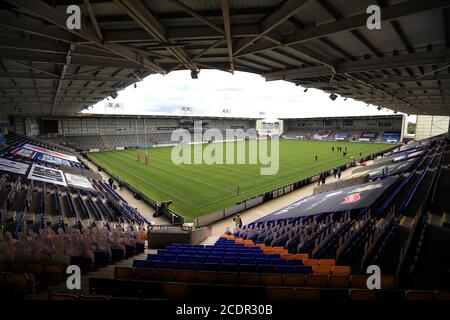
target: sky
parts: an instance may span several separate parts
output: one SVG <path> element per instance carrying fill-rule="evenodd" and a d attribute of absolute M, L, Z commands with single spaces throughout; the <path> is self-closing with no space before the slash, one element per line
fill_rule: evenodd
<path fill-rule="evenodd" d="M 138 83 L 136 88 L 132 85 L 119 92 L 116 99 L 103 100 L 86 111 L 90 113 L 133 114 L 167 114 L 176 115 L 185 114 L 181 111 L 181 107 L 192 107 L 192 115 L 213 116 L 224 116 L 223 109 L 229 109 L 228 116 L 243 117 L 287 118 L 292 117 L 356 116 L 393 114 L 393 112 L 386 109 L 379 111 L 376 106 L 370 105 L 350 99 L 345 100 L 340 96 L 334 101 L 330 100 L 327 93 L 314 89 L 304 92 L 302 87 L 286 81 L 267 81 L 259 75 L 243 72 L 237 72 L 233 74 L 216 70 L 201 70 L 198 79 L 191 79 L 190 71 L 175 71 L 165 75 L 156 74 L 149 76 Z M 107 102 L 117 102 L 123 104 L 123 109 L 104 108 Z M 415 122 L 412 115 L 409 120 Z"/>

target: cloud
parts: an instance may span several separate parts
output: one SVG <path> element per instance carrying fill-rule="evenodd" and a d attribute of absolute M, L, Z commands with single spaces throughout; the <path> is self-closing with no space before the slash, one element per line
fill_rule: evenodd
<path fill-rule="evenodd" d="M 363 103 L 349 99 L 345 101 L 340 97 L 335 101 L 331 101 L 326 93 L 313 89 L 303 92 L 303 88 L 285 81 L 278 81 L 266 82 L 261 76 L 243 72 L 237 72 L 233 75 L 225 72 L 214 70 L 202 70 L 196 80 L 192 80 L 188 71 L 174 71 L 167 75 L 151 75 L 137 84 L 137 88 L 131 86 L 119 92 L 119 96 L 114 101 L 124 103 L 124 113 L 131 114 L 144 114 L 161 113 L 180 114 L 180 108 L 187 106 L 193 107 L 194 114 L 214 116 L 221 115 L 223 108 L 231 109 L 231 116 L 245 116 L 258 117 L 260 112 L 265 112 L 268 117 L 284 118 L 289 117 L 309 117 L 371 115 L 392 114 L 392 111 L 378 111 L 376 106 L 367 106 Z M 98 103 L 87 112 L 96 113 L 105 113 L 105 100 Z M 114 113 L 111 109 L 108 113 Z"/>

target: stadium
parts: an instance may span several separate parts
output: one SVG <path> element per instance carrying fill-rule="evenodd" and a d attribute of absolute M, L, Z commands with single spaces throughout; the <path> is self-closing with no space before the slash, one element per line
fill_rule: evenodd
<path fill-rule="evenodd" d="M 122 0 L 46 1 L 6 0 L 0 2 L 0 94 L 0 295 L 2 300 L 141 301 L 156 303 L 188 301 L 195 303 L 248 303 L 264 304 L 289 302 L 418 301 L 450 301 L 450 255 L 449 174 L 450 2 L 438 0 L 377 1 L 375 5 L 380 11 L 380 28 L 369 26 L 371 0 L 356 0 L 154 1 Z M 286 81 L 305 95 L 318 90 L 338 106 L 354 100 L 393 113 L 373 115 L 357 114 L 334 116 L 326 111 L 319 117 L 280 116 L 272 119 L 253 109 L 251 117 L 223 111 L 221 115 L 193 114 L 191 107 L 182 107 L 180 114 L 122 112 L 123 104 L 109 102 L 149 78 L 188 70 L 189 81 L 198 81 L 205 69 L 258 74 L 268 81 Z M 100 104 L 120 106 L 119 113 L 91 112 L 89 107 Z M 416 134 L 409 133 L 408 120 L 417 115 Z M 77 28 L 77 11 L 82 17 Z M 299 105 L 298 109 L 318 107 Z"/>

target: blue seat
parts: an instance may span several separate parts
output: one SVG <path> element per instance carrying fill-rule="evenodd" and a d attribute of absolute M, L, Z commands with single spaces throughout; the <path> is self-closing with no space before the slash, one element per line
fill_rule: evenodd
<path fill-rule="evenodd" d="M 288 261 L 288 265 L 303 265 L 303 261 L 301 260 L 286 260 Z"/>
<path fill-rule="evenodd" d="M 167 268 L 171 269 L 180 270 L 184 269 L 185 267 L 184 263 L 183 262 L 175 261 L 168 261 L 167 264 Z"/>
<path fill-rule="evenodd" d="M 204 256 L 196 256 L 192 258 L 192 261 L 195 262 L 204 263 L 208 261 L 208 257 Z"/>
<path fill-rule="evenodd" d="M 299 274 L 311 274 L 312 272 L 312 267 L 310 266 L 293 266 L 293 272 Z"/>
<path fill-rule="evenodd" d="M 256 258 L 255 260 L 256 264 L 267 265 L 271 264 L 271 260 L 267 258 Z"/>
<path fill-rule="evenodd" d="M 241 258 L 248 258 L 253 257 L 253 254 L 248 252 L 241 252 L 240 255 Z"/>
<path fill-rule="evenodd" d="M 223 262 L 225 263 L 236 264 L 240 261 L 239 260 L 238 256 L 232 257 L 227 257 L 227 256 L 223 258 Z"/>
<path fill-rule="evenodd" d="M 279 254 L 269 254 L 265 256 L 269 257 L 267 258 L 274 259 L 279 259 L 281 258 Z"/>
<path fill-rule="evenodd" d="M 275 265 L 275 271 L 279 273 L 292 273 L 293 271 L 293 266 L 287 265 Z"/>
<path fill-rule="evenodd" d="M 186 263 L 185 264 L 185 269 L 188 270 L 203 270 L 203 263 L 197 262 L 188 262 Z"/>
<path fill-rule="evenodd" d="M 237 257 L 239 256 L 239 252 L 226 252 L 226 257 Z"/>
<path fill-rule="evenodd" d="M 161 255 L 163 256 L 158 256 L 158 259 L 155 260 L 168 261 L 176 261 L 177 257 L 178 256 L 172 255 Z"/>
<path fill-rule="evenodd" d="M 286 260 L 279 258 L 274 258 L 276 259 L 271 259 L 272 264 L 275 265 L 288 265 L 288 260 Z"/>
<path fill-rule="evenodd" d="M 151 261 L 145 260 L 133 260 L 133 268 L 150 268 L 152 267 L 151 263 L 152 265 Z"/>
<path fill-rule="evenodd" d="M 241 257 L 239 261 L 241 265 L 242 264 L 253 264 L 255 263 L 255 259 L 250 257 Z"/>
<path fill-rule="evenodd" d="M 208 256 L 208 263 L 216 263 L 218 264 L 223 262 L 223 257 L 214 256 L 210 256 L 209 258 Z"/>
<path fill-rule="evenodd" d="M 191 259 L 195 258 L 189 255 L 178 255 L 177 258 L 178 261 L 183 262 L 188 262 L 193 260 Z"/>

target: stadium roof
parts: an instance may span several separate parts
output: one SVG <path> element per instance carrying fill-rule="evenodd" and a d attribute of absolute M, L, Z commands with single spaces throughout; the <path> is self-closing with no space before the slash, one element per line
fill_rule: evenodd
<path fill-rule="evenodd" d="M 237 70 L 258 73 L 268 80 L 286 80 L 308 88 L 316 88 L 376 105 L 411 114 L 450 115 L 450 2 L 446 0 L 251 0 L 166 0 L 162 1 L 116 0 L 4 0 L 0 2 L 0 113 L 25 115 L 34 114 L 72 115 L 152 73 L 168 73 L 174 70 L 191 69 L 195 77 L 197 70 L 210 68 L 233 72 Z M 83 20 L 80 30 L 67 30 L 67 6 L 76 4 L 80 6 Z M 381 7 L 381 30 L 369 30 L 366 26 L 367 16 L 366 9 L 375 2 Z"/>
<path fill-rule="evenodd" d="M 185 115 L 163 114 L 115 114 L 93 113 L 80 113 L 76 115 L 76 117 L 89 118 L 130 118 L 134 119 L 139 118 L 164 119 L 199 119 L 222 120 L 257 120 L 261 118 L 255 117 L 247 117 L 225 116 L 213 116 L 191 115 L 187 114 Z"/>

